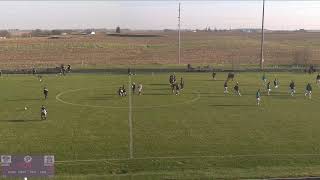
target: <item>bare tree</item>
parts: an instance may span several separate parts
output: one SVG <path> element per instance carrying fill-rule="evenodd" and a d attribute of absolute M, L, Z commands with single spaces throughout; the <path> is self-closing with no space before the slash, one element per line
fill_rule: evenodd
<path fill-rule="evenodd" d="M 121 31 L 119 26 L 117 26 L 116 29 L 116 33 L 120 33 Z"/>
<path fill-rule="evenodd" d="M 0 37 L 6 37 L 6 38 L 10 37 L 10 33 L 6 30 L 1 30 L 0 33 Z"/>

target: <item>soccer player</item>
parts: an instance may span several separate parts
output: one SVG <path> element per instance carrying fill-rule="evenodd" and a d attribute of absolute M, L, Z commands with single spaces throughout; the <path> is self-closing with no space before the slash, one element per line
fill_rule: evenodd
<path fill-rule="evenodd" d="M 215 80 L 216 72 L 212 72 L 212 76 L 213 80 Z"/>
<path fill-rule="evenodd" d="M 262 79 L 265 84 L 267 80 L 265 73 L 263 73 Z"/>
<path fill-rule="evenodd" d="M 311 99 L 312 91 L 312 87 L 310 83 L 308 83 L 306 87 L 305 97 L 306 96 L 308 95 L 309 99 Z"/>
<path fill-rule="evenodd" d="M 61 68 L 60 72 L 61 70 L 61 75 L 65 75 L 66 70 L 64 65 L 62 63 L 60 67 Z"/>
<path fill-rule="evenodd" d="M 181 76 L 180 85 L 181 91 L 184 87 L 184 81 L 182 77 Z"/>
<path fill-rule="evenodd" d="M 119 95 L 120 96 L 126 96 L 126 91 L 124 87 L 124 84 L 121 88 L 120 86 L 118 91 Z"/>
<path fill-rule="evenodd" d="M 175 95 L 179 95 L 180 93 L 180 88 L 179 84 L 175 84 Z"/>
<path fill-rule="evenodd" d="M 71 65 L 69 63 L 67 67 L 67 72 L 70 73 L 71 71 Z"/>
<path fill-rule="evenodd" d="M 270 80 L 267 84 L 266 89 L 267 87 L 267 94 L 269 97 L 271 90 Z"/>
<path fill-rule="evenodd" d="M 46 120 L 47 116 L 47 111 L 44 105 L 42 105 L 41 110 L 41 118 L 42 120 Z"/>
<path fill-rule="evenodd" d="M 239 88 L 239 84 L 238 81 L 234 87 L 234 90 L 237 95 L 240 96 L 241 96 L 241 94 Z"/>
<path fill-rule="evenodd" d="M 176 76 L 174 72 L 173 77 L 173 83 L 176 83 Z"/>
<path fill-rule="evenodd" d="M 169 80 L 170 85 L 172 85 L 174 83 L 173 79 L 173 75 L 170 75 Z"/>
<path fill-rule="evenodd" d="M 316 82 L 319 86 L 320 84 L 320 75 L 319 72 L 316 78 Z"/>
<path fill-rule="evenodd" d="M 138 95 L 142 95 L 142 91 L 143 87 L 141 83 L 138 85 Z"/>
<path fill-rule="evenodd" d="M 34 67 L 32 70 L 32 74 L 35 75 L 36 73 L 36 69 Z"/>
<path fill-rule="evenodd" d="M 174 93 L 175 89 L 176 83 L 172 83 L 171 86 L 172 93 Z"/>
<path fill-rule="evenodd" d="M 224 94 L 227 94 L 228 92 L 228 83 L 227 85 L 228 81 L 226 80 L 224 84 Z"/>
<path fill-rule="evenodd" d="M 122 96 L 126 96 L 127 95 L 126 90 L 123 86 L 122 92 Z"/>
<path fill-rule="evenodd" d="M 46 100 L 48 96 L 48 89 L 45 87 L 44 86 L 43 93 Z"/>
<path fill-rule="evenodd" d="M 258 89 L 258 91 L 256 93 L 256 97 L 257 105 L 259 106 L 260 105 L 261 97 L 260 89 Z"/>
<path fill-rule="evenodd" d="M 132 84 L 132 93 L 135 94 L 135 92 L 136 86 L 134 81 Z"/>
<path fill-rule="evenodd" d="M 123 95 L 123 92 L 122 87 L 119 87 L 118 91 L 118 95 L 121 96 Z"/>
<path fill-rule="evenodd" d="M 42 81 L 42 76 L 40 75 L 38 75 L 38 78 L 41 83 Z"/>
<path fill-rule="evenodd" d="M 290 86 L 289 84 L 290 91 L 290 95 L 293 96 L 294 96 L 295 91 L 296 93 L 295 89 L 295 85 L 294 81 L 291 81 Z"/>
<path fill-rule="evenodd" d="M 274 82 L 274 87 L 277 88 L 279 87 L 279 82 L 277 78 L 275 78 L 273 84 Z"/>

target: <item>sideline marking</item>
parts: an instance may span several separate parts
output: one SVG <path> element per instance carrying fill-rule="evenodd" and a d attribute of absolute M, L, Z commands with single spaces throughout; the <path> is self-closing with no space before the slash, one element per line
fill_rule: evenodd
<path fill-rule="evenodd" d="M 130 150 L 129 155 L 130 159 L 134 158 L 133 157 L 133 130 L 132 113 L 132 104 L 131 87 L 131 75 L 129 75 L 128 88 L 129 94 L 128 99 L 129 97 L 129 115 L 128 119 L 129 131 L 129 152 Z"/>
<path fill-rule="evenodd" d="M 153 156 L 147 157 L 136 157 L 131 159 L 129 158 L 122 158 L 116 159 L 118 158 L 102 159 L 96 159 L 76 160 L 72 160 L 58 161 L 54 161 L 57 163 L 65 163 L 84 162 L 95 162 L 114 161 L 119 161 L 138 160 L 146 160 L 165 159 L 192 159 L 211 158 L 232 158 L 251 157 L 266 157 L 285 156 L 320 156 L 320 154 L 243 154 L 235 155 L 208 155 L 200 156 L 202 155 L 196 156 L 159 156 L 151 157 Z"/>
<path fill-rule="evenodd" d="M 107 106 L 91 105 L 81 104 L 69 102 L 62 99 L 61 98 L 62 95 L 73 92 L 77 92 L 78 91 L 92 89 L 92 88 L 81 88 L 77 89 L 73 89 L 65 91 L 62 92 L 56 95 L 56 100 L 62 103 L 75 106 L 86 107 L 101 108 L 120 109 L 125 109 L 128 107 L 120 106 Z M 192 103 L 198 101 L 201 97 L 201 95 L 199 91 L 196 92 L 197 96 L 195 98 L 178 103 L 167 104 L 159 105 L 141 106 L 135 106 L 135 108 L 145 109 L 150 108 L 161 108 L 174 106 L 179 105 L 187 104 Z M 99 89 L 97 88 L 93 88 L 94 89 Z M 170 94 L 167 95 L 170 96 Z"/>

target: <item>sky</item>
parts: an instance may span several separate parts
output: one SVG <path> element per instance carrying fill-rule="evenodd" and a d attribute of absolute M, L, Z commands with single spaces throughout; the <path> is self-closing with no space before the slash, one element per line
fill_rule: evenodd
<path fill-rule="evenodd" d="M 0 29 L 69 29 L 103 28 L 114 29 L 117 25 L 122 28 L 137 29 L 148 29 L 152 30 L 161 29 L 176 29 L 178 24 L 178 5 L 179 1 L 175 0 L 159 1 L 100 1 L 61 1 L 0 1 Z M 242 1 L 241 0 L 235 1 L 190 1 L 181 1 L 181 29 L 203 29 L 207 27 L 222 29 L 249 28 L 261 28 L 262 8 L 262 0 Z M 320 1 L 296 1 L 266 0 L 265 5 L 265 28 L 275 30 L 316 29 L 320 29 Z"/>

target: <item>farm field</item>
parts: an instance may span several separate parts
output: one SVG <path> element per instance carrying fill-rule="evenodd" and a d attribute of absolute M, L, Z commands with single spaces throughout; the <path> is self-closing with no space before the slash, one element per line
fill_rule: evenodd
<path fill-rule="evenodd" d="M 173 179 L 205 179 L 222 178 L 227 179 L 308 176 L 320 176 L 320 144 L 319 117 L 320 89 L 315 83 L 315 75 L 299 73 L 266 73 L 267 78 L 272 81 L 276 76 L 280 81 L 280 89 L 273 89 L 270 96 L 266 96 L 260 73 L 237 73 L 234 81 L 229 83 L 229 95 L 223 95 L 223 84 L 227 74 L 218 72 L 216 80 L 212 80 L 211 73 L 176 73 L 177 79 L 184 78 L 185 86 L 180 95 L 172 95 L 168 80 L 168 73 L 138 74 L 133 76 L 106 74 L 70 74 L 66 76 L 44 75 L 41 83 L 35 75 L 3 75 L 0 79 L 1 87 L 0 92 L 1 96 L 0 101 L 1 110 L 0 117 L 0 153 L 5 154 L 54 154 L 56 159 L 56 179 L 122 179 L 126 180 Z M 123 85 L 127 88 L 133 82 L 143 84 L 143 95 L 139 96 L 130 93 L 125 97 L 118 97 L 117 92 L 118 88 Z M 297 94 L 292 98 L 287 91 L 290 80 L 296 81 Z M 308 82 L 312 83 L 313 89 L 312 100 L 304 96 L 305 87 Z M 48 120 L 40 120 L 40 105 L 45 105 L 48 110 Z M 260 87 L 262 91 L 261 107 L 256 105 L 255 93 Z M 241 97 L 234 95 L 232 89 L 237 80 L 240 85 Z M 46 86 L 49 90 L 49 99 L 43 100 L 42 89 Z"/>
<path fill-rule="evenodd" d="M 0 40 L 0 69 L 26 68 L 42 68 L 59 66 L 61 64 L 71 64 L 75 67 L 80 68 L 93 68 L 112 67 L 115 65 L 152 65 L 175 64 L 178 62 L 178 39 L 177 32 L 155 32 L 160 37 L 122 37 L 108 36 L 104 33 L 99 33 L 94 36 L 79 36 L 73 35 L 62 37 L 58 39 L 51 39 L 47 37 L 19 38 L 12 38 Z M 236 67 L 242 65 L 255 65 L 259 64 L 260 40 L 260 33 L 222 32 L 182 32 L 181 48 L 181 63 L 185 66 L 186 64 L 203 65 L 213 64 L 223 66 L 230 66 L 231 63 Z M 265 34 L 265 61 L 266 65 L 319 64 L 319 51 L 320 41 L 318 32 L 269 32 Z"/>

